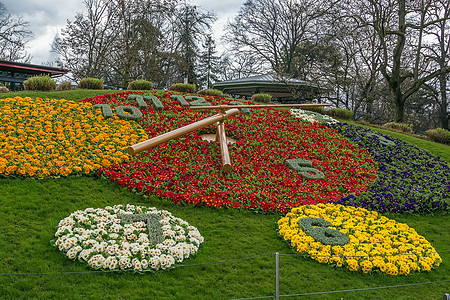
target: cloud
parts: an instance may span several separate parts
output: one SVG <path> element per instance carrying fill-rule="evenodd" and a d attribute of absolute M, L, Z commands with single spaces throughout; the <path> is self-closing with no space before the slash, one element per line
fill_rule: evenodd
<path fill-rule="evenodd" d="M 34 37 L 28 44 L 27 50 L 32 56 L 32 63 L 39 64 L 53 60 L 53 55 L 50 51 L 52 42 L 55 36 L 61 29 L 65 28 L 68 20 L 73 21 L 77 13 L 85 11 L 84 0 L 0 0 L 4 4 L 11 15 L 18 16 L 22 16 L 24 20 L 30 22 L 30 29 L 33 33 Z M 229 20 L 233 19 L 246 0 L 217 1 L 205 0 L 192 0 L 191 4 L 196 5 L 202 8 L 215 13 L 218 19 L 212 26 L 212 31 L 217 45 L 221 44 L 220 40 L 224 33 L 225 26 Z"/>
<path fill-rule="evenodd" d="M 50 51 L 52 42 L 55 36 L 61 29 L 66 27 L 67 19 L 74 20 L 76 13 L 84 11 L 83 0 L 0 0 L 6 6 L 8 13 L 16 17 L 21 16 L 24 20 L 29 22 L 30 28 L 34 36 L 27 46 L 27 52 L 32 55 L 32 63 L 39 64 L 52 60 L 53 55 Z"/>

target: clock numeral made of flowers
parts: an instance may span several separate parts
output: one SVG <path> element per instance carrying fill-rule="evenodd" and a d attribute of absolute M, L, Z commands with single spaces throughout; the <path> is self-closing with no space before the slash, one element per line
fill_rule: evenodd
<path fill-rule="evenodd" d="M 136 120 L 141 119 L 143 115 L 140 109 L 147 109 L 148 105 L 146 101 L 150 102 L 152 106 L 155 110 L 164 110 L 164 107 L 161 101 L 155 96 L 147 96 L 143 97 L 138 95 L 131 95 L 127 98 L 130 100 L 136 100 L 138 107 L 130 106 L 117 106 L 115 109 L 117 116 L 122 119 L 129 120 Z M 188 96 L 185 98 L 180 95 L 172 95 L 172 99 L 177 101 L 183 106 L 208 106 L 212 104 L 206 101 L 203 97 L 193 96 Z M 101 109 L 102 113 L 105 118 L 109 118 L 113 117 L 113 113 L 110 105 L 106 104 L 97 104 L 93 107 Z M 194 100 L 188 103 L 186 100 Z"/>
<path fill-rule="evenodd" d="M 378 139 L 381 144 L 388 146 L 393 146 L 396 144 L 392 141 L 387 139 L 381 135 L 380 135 L 376 133 L 369 133 L 368 132 L 367 137 L 374 137 Z"/>
<path fill-rule="evenodd" d="M 324 179 L 324 173 L 316 169 L 312 168 L 311 169 L 312 163 L 312 162 L 308 160 L 300 159 L 290 159 L 286 161 L 286 166 L 291 169 L 299 173 L 302 178 L 308 180 L 313 180 Z"/>
<path fill-rule="evenodd" d="M 148 233 L 148 238 L 151 244 L 155 245 L 164 241 L 164 236 L 160 221 L 163 220 L 159 214 L 147 214 L 141 213 L 143 214 L 124 214 L 117 216 L 120 220 L 121 225 L 130 224 L 136 222 L 143 222 L 147 225 Z"/>
<path fill-rule="evenodd" d="M 309 236 L 311 236 L 315 240 L 325 245 L 338 245 L 342 246 L 348 244 L 350 240 L 348 236 L 341 232 L 330 228 L 327 228 L 333 224 L 322 218 L 307 217 L 305 218 L 300 218 L 298 222 L 299 227 Z"/>

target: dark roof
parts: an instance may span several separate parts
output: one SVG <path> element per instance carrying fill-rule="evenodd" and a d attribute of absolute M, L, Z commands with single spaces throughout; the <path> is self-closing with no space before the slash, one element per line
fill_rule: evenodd
<path fill-rule="evenodd" d="M 49 74 L 50 76 L 54 76 L 63 75 L 69 72 L 69 71 L 64 69 L 53 67 L 37 65 L 24 63 L 15 62 L 0 60 L 0 70 L 20 72 L 36 74 Z"/>
<path fill-rule="evenodd" d="M 309 93 L 315 94 L 319 92 L 320 88 L 317 84 L 311 82 L 298 79 L 286 78 L 278 78 L 271 74 L 263 74 L 265 75 L 260 75 L 219 82 L 213 83 L 213 88 L 221 90 L 226 93 L 239 95 L 250 96 L 256 93 L 267 93 L 271 94 L 275 97 L 292 97 L 292 90 L 308 92 Z"/>
<path fill-rule="evenodd" d="M 269 83 L 278 84 L 283 84 L 306 85 L 314 85 L 313 83 L 306 81 L 298 79 L 294 79 L 288 78 L 289 79 L 277 78 L 275 76 L 271 74 L 266 74 L 262 75 L 259 75 L 236 79 L 225 81 L 215 83 L 215 85 L 233 84 L 237 84 L 244 83 L 246 84 L 254 82 L 257 83 L 266 83 L 271 84 Z"/>

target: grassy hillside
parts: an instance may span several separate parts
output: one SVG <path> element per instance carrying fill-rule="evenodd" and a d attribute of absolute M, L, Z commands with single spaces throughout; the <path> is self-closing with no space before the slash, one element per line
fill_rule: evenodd
<path fill-rule="evenodd" d="M 93 176 L 72 176 L 57 178 L 36 179 L 7 177 L 3 176 L 0 180 L 0 299 L 143 299 L 229 299 L 273 296 L 275 292 L 275 252 L 283 254 L 280 258 L 280 295 L 326 292 L 359 289 L 340 293 L 309 295 L 305 299 L 412 299 L 440 299 L 448 292 L 450 268 L 450 224 L 448 215 L 406 215 L 388 214 L 387 217 L 407 224 L 428 240 L 440 254 L 443 262 L 440 267 L 427 273 L 413 273 L 407 276 L 391 276 L 381 273 L 365 274 L 318 263 L 309 258 L 296 255 L 288 243 L 277 235 L 277 222 L 281 216 L 277 214 L 258 214 L 246 210 L 224 209 L 177 205 L 157 197 L 143 197 L 101 177 Z M 128 203 L 136 205 L 151 206 L 167 210 L 198 228 L 205 240 L 197 254 L 184 261 L 181 266 L 168 270 L 144 273 L 126 272 L 116 273 L 94 272 L 83 263 L 71 260 L 50 244 L 59 221 L 78 209 Z M 1 95 L 24 97 L 61 98 L 75 101 L 114 91 L 73 90 L 64 92 L 44 93 L 21 92 Z M 440 156 L 450 164 L 450 147 L 382 130 L 381 132 L 407 141 Z M 436 282 L 431 284 L 408 286 L 409 284 Z M 394 288 L 375 289 L 376 287 L 399 286 Z"/>

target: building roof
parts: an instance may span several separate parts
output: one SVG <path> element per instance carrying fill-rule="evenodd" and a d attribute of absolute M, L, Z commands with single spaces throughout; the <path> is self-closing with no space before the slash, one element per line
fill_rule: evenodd
<path fill-rule="evenodd" d="M 51 76 L 60 76 L 65 74 L 69 72 L 68 70 L 53 67 L 45 66 L 30 64 L 15 62 L 0 60 L 0 70 L 5 71 L 21 72 L 25 73 L 38 74 L 48 74 Z"/>
<path fill-rule="evenodd" d="M 294 92 L 306 92 L 309 94 L 317 94 L 320 89 L 317 84 L 307 81 L 297 79 L 285 78 L 278 78 L 271 74 L 263 74 L 265 75 L 260 75 L 219 82 L 213 83 L 213 88 L 221 90 L 226 93 L 246 96 L 250 96 L 256 93 L 268 93 L 275 97 L 292 97 Z"/>

